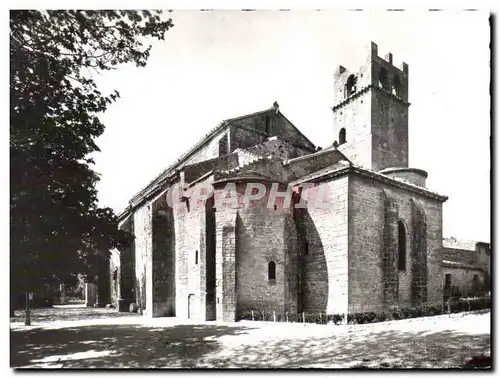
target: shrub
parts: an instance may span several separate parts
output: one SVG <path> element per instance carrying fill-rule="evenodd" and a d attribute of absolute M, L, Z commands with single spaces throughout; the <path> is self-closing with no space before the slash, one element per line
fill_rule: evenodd
<path fill-rule="evenodd" d="M 398 320 L 402 319 L 402 311 L 399 309 L 395 309 L 391 311 L 391 319 L 394 320 Z"/>
<path fill-rule="evenodd" d="M 337 325 L 342 323 L 344 319 L 344 315 L 342 314 L 331 314 L 327 315 L 327 323 L 329 323 L 331 322 Z"/>
<path fill-rule="evenodd" d="M 238 319 L 241 320 L 252 320 L 252 315 L 251 310 L 240 310 L 238 314 Z"/>
<path fill-rule="evenodd" d="M 410 318 L 411 314 L 411 310 L 407 308 L 400 308 L 399 311 L 400 319 L 406 319 Z"/>
<path fill-rule="evenodd" d="M 323 314 L 319 312 L 317 313 L 307 313 L 305 314 L 306 320 L 307 323 L 324 324 L 326 324 L 326 314 Z"/>
<path fill-rule="evenodd" d="M 441 309 L 436 306 L 432 306 L 432 305 L 425 308 L 425 312 L 426 316 L 432 316 L 439 315 L 442 313 L 442 309 Z"/>
<path fill-rule="evenodd" d="M 374 318 L 373 321 L 374 323 L 378 322 L 382 322 L 387 320 L 387 316 L 385 312 L 380 312 L 376 313 Z"/>
<path fill-rule="evenodd" d="M 370 312 L 360 312 L 348 314 L 347 317 L 348 324 L 365 324 L 393 320 L 408 319 L 426 316 L 433 316 L 445 313 L 455 313 L 467 311 L 476 311 L 491 308 L 491 298 L 486 297 L 480 298 L 473 298 L 458 300 L 457 298 L 451 299 L 441 305 L 426 305 L 411 307 L 399 308 L 395 307 L 386 311 Z M 304 313 L 305 322 L 319 324 L 342 324 L 344 319 L 344 314 L 328 314 L 319 311 L 315 312 Z M 275 312 L 276 322 L 290 322 L 301 323 L 304 321 L 302 312 L 296 314 Z M 274 321 L 273 312 L 253 310 L 253 320 L 258 321 Z M 252 320 L 252 311 L 245 309 L 238 312 L 238 320 Z"/>

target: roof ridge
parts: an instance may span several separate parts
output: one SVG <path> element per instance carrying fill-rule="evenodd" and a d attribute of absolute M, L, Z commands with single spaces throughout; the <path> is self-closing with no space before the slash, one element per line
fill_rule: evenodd
<path fill-rule="evenodd" d="M 217 126 L 213 128 L 206 134 L 195 144 L 172 163 L 169 165 L 159 174 L 151 181 L 133 196 L 129 203 L 133 201 L 147 190 L 151 186 L 159 182 L 166 177 L 169 172 L 178 165 L 188 156 L 192 153 L 208 138 L 228 124 L 224 121 L 221 121 Z"/>
<path fill-rule="evenodd" d="M 387 176 L 383 174 L 353 163 L 351 161 L 351 166 L 355 169 L 359 170 L 364 171 L 375 176 L 385 179 L 388 179 L 394 182 L 397 182 L 411 187 L 415 189 L 415 190 L 427 192 L 433 195 L 434 195 L 448 199 L 448 197 L 440 194 L 439 193 L 428 188 L 419 186 L 402 179 L 398 180 L 392 177 Z"/>
<path fill-rule="evenodd" d="M 191 154 L 210 137 L 225 126 L 229 126 L 229 124 L 233 121 L 239 120 L 248 117 L 266 113 L 274 110 L 274 108 L 272 107 L 267 109 L 247 114 L 242 116 L 230 118 L 225 119 L 216 126 L 209 131 L 196 143 L 189 149 L 178 158 L 171 164 L 164 169 L 152 180 L 134 195 L 129 202 L 129 204 L 135 200 L 143 194 L 151 186 L 156 184 L 165 178 L 170 171 L 182 162 L 185 158 Z"/>
<path fill-rule="evenodd" d="M 271 107 L 264 110 L 256 111 L 257 112 L 250 113 L 240 116 L 229 118 L 226 119 L 222 122 L 229 122 L 244 119 L 244 118 L 258 115 L 263 114 L 270 111 L 275 110 Z"/>

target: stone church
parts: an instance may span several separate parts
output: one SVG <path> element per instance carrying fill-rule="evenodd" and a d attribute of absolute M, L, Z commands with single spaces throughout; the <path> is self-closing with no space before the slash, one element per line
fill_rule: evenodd
<path fill-rule="evenodd" d="M 222 122 L 130 200 L 128 208 L 119 215 L 120 227 L 133 233 L 136 241 L 129 250 L 113 251 L 109 266 L 112 299 L 120 311 L 128 311 L 131 304 L 152 317 L 172 316 L 202 320 L 235 321 L 242 311 L 310 312 L 345 313 L 364 311 L 380 311 L 391 307 L 441 303 L 443 299 L 442 234 L 442 204 L 448 198 L 426 188 L 427 173 L 421 169 L 409 167 L 408 98 L 409 69 L 407 64 L 393 65 L 392 53 L 380 58 L 375 42 L 366 48 L 366 58 L 360 68 L 338 67 L 334 74 L 333 125 L 337 140 L 328 142 L 329 148 L 318 148 L 281 113 L 277 103 L 268 109 Z M 268 189 L 264 197 L 246 206 L 240 201 L 233 207 L 215 207 L 214 200 L 229 183 L 234 184 L 240 200 L 248 183 L 261 183 Z M 293 193 L 291 202 L 277 200 L 274 206 L 267 206 L 273 184 L 285 191 L 291 188 Z M 214 196 L 201 204 L 192 194 L 199 185 L 213 186 Z M 330 201 L 330 207 L 319 207 L 307 200 L 320 188 Z M 168 192 L 179 193 L 174 206 L 168 205 Z M 301 201 L 305 206 L 294 206 Z"/>

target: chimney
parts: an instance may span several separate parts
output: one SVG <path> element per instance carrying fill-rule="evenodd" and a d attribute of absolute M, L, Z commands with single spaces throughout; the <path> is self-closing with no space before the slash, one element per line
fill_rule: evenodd
<path fill-rule="evenodd" d="M 273 104 L 273 108 L 275 109 L 276 114 L 280 113 L 279 112 L 279 105 L 276 100 Z"/>

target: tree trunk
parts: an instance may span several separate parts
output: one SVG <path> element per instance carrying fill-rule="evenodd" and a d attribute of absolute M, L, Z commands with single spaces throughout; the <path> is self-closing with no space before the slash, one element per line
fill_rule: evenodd
<path fill-rule="evenodd" d="M 29 326 L 30 324 L 31 326 L 30 309 L 30 293 L 28 292 L 26 292 L 26 308 L 25 321 L 25 325 Z"/>
<path fill-rule="evenodd" d="M 15 297 L 16 297 L 14 293 L 13 293 L 11 288 L 10 295 L 10 317 L 14 317 L 15 315 L 15 310 L 16 304 Z"/>

